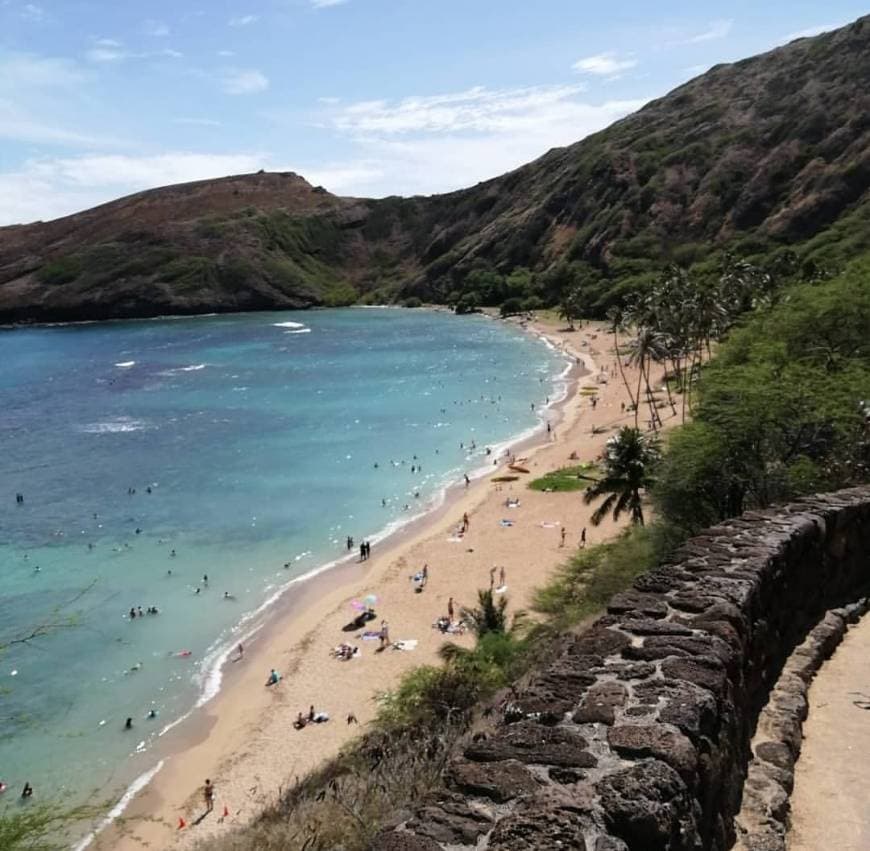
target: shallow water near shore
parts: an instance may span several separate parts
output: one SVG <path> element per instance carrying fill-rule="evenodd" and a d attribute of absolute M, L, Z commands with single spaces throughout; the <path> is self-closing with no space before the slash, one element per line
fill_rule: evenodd
<path fill-rule="evenodd" d="M 221 660 L 259 623 L 257 614 L 292 580 L 347 555 L 346 536 L 360 541 L 401 524 L 436 501 L 446 485 L 492 462 L 484 451 L 533 427 L 566 362 L 539 341 L 488 319 L 422 311 L 348 309 L 310 313 L 271 313 L 21 330 L 0 334 L 0 577 L 0 637 L 18 636 L 45 622 L 61 628 L 31 642 L 12 646 L 0 658 L 0 774 L 13 790 L 28 780 L 40 794 L 117 794 L 132 780 L 128 755 L 152 747 L 161 731 L 218 690 Z M 129 608 L 157 606 L 160 614 L 129 618 Z"/>

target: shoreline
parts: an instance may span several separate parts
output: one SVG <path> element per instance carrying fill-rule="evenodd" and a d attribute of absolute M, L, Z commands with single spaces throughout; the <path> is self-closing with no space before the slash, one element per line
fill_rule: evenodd
<path fill-rule="evenodd" d="M 381 590 L 389 584 L 397 603 L 397 580 L 415 549 L 445 548 L 441 537 L 465 510 L 473 516 L 494 499 L 488 476 L 504 467 L 504 460 L 493 468 L 481 466 L 471 486 L 447 485 L 437 505 L 386 534 L 384 549 L 364 567 L 352 557 L 317 569 L 316 575 L 292 581 L 298 593 L 290 600 L 277 600 L 256 628 L 256 637 L 246 649 L 243 667 L 224 662 L 223 686 L 217 695 L 168 732 L 162 748 L 150 750 L 152 778 L 133 798 L 124 815 L 98 835 L 90 847 L 139 848 L 144 841 L 164 847 L 181 847 L 252 818 L 292 775 L 301 776 L 337 752 L 359 729 L 344 730 L 342 712 L 353 710 L 363 724 L 375 715 L 372 694 L 392 686 L 405 670 L 427 662 L 431 653 L 391 653 L 376 659 L 340 663 L 333 660 L 313 666 L 319 673 L 354 671 L 354 666 L 388 668 L 387 677 L 369 676 L 355 689 L 357 702 L 365 691 L 365 708 L 355 705 L 339 712 L 304 682 L 303 669 L 311 668 L 312 654 L 307 650 L 327 631 L 333 645 L 342 637 L 329 630 L 326 622 L 347 620 L 346 600 L 374 590 L 379 593 L 378 615 L 389 617 L 393 631 L 397 616 Z M 606 333 L 595 324 L 576 332 L 561 332 L 553 325 L 539 321 L 524 329 L 584 366 L 569 362 L 553 383 L 564 382 L 564 391 L 549 404 L 547 418 L 530 434 L 509 442 L 515 452 L 528 452 L 534 467 L 539 455 L 564 450 L 568 440 L 594 444 L 600 449 L 609 432 L 577 435 L 582 413 L 594 410 L 579 390 L 581 379 L 598 387 L 602 414 L 606 409 L 615 426 L 628 421 L 630 415 L 612 416 L 625 390 L 618 381 L 596 385 L 608 353 L 596 351 L 593 342 L 600 337 L 608 348 Z M 176 831 L 177 817 L 189 817 L 199 803 L 198 792 L 205 776 L 213 777 L 219 789 L 218 808 L 228 807 L 231 816 L 220 826 L 215 819 L 192 830 Z M 273 720 L 261 716 L 272 709 L 283 717 L 278 725 L 289 740 L 281 746 L 295 755 L 292 765 L 263 766 L 245 741 L 262 740 Z M 289 724 L 315 697 L 334 719 L 319 732 L 296 733 Z M 283 672 L 283 683 L 274 692 L 262 688 L 262 681 L 270 666 Z M 511 604 L 522 606 L 532 590 L 546 579 L 546 572 L 516 597 L 511 580 Z M 297 745 L 308 745 L 313 736 L 327 740 L 300 760 Z M 561 438 L 549 441 L 542 430 L 547 419 L 561 430 Z M 432 639 L 429 618 L 415 626 L 417 638 Z M 466 589 L 456 580 L 451 587 L 468 602 L 473 590 L 465 578 Z M 612 525 L 608 522 L 590 532 L 590 542 L 605 537 L 599 533 Z M 548 496 L 528 491 L 520 480 L 524 501 Z M 289 691 L 297 692 L 296 706 L 285 706 Z M 257 781 L 252 785 L 231 776 L 248 774 Z M 328 674 L 321 694 L 330 695 Z M 555 562 L 560 563 L 571 550 L 562 550 Z M 582 341 L 581 349 L 565 344 Z M 547 469 L 571 463 L 565 459 Z M 434 644 L 440 646 L 443 636 L 437 635 Z M 163 768 L 153 771 L 158 758 Z M 404 664 L 381 665 L 388 660 Z"/>

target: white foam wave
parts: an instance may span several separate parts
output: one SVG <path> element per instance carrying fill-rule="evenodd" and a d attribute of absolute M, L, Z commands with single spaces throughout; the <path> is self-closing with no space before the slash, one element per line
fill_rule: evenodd
<path fill-rule="evenodd" d="M 203 363 L 199 364 L 175 368 L 162 371 L 158 374 L 166 376 L 171 376 L 183 373 L 199 371 L 206 368 L 209 364 Z"/>
<path fill-rule="evenodd" d="M 311 333 L 311 328 L 303 328 L 296 330 L 292 330 L 285 332 L 288 334 L 304 334 Z"/>
<path fill-rule="evenodd" d="M 97 434 L 120 433 L 134 432 L 144 430 L 149 427 L 145 421 L 127 417 L 120 417 L 108 421 L 91 423 L 78 426 L 78 430 L 85 433 Z"/>
<path fill-rule="evenodd" d="M 128 368 L 132 367 L 137 363 L 134 361 L 127 361 L 123 362 L 115 363 L 114 365 L 119 368 Z"/>
<path fill-rule="evenodd" d="M 161 760 L 155 766 L 142 774 L 132 782 L 116 805 L 112 808 L 100 824 L 90 833 L 74 846 L 73 851 L 82 851 L 89 846 L 100 832 L 121 816 L 136 794 L 144 788 L 163 767 L 165 761 Z"/>
<path fill-rule="evenodd" d="M 288 322 L 273 323 L 273 327 L 296 329 L 306 328 L 305 327 L 304 323 L 299 323 L 290 321 L 286 321 Z"/>

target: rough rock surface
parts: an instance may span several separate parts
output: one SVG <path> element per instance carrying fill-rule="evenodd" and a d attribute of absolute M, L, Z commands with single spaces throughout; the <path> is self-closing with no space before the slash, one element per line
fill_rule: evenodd
<path fill-rule="evenodd" d="M 668 563 L 639 579 L 634 590 L 616 596 L 606 614 L 581 635 L 565 641 L 557 659 L 512 690 L 511 702 L 497 706 L 503 716 L 465 745 L 445 774 L 443 793 L 400 825 L 397 833 L 378 837 L 372 851 L 405 851 L 387 842 L 415 835 L 455 851 L 479 848 L 516 851 L 558 848 L 591 851 L 726 851 L 739 839 L 746 851 L 784 849 L 783 829 L 807 705 L 806 685 L 862 609 L 852 603 L 870 586 L 870 486 L 810 498 L 771 511 L 753 512 L 715 527 L 687 543 Z"/>

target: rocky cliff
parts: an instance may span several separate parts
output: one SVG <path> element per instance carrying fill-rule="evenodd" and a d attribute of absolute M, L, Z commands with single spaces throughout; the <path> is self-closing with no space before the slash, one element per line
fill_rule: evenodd
<path fill-rule="evenodd" d="M 785 847 L 776 826 L 800 739 L 800 692 L 777 691 L 765 718 L 763 742 L 757 746 L 748 784 L 744 786 L 757 721 L 791 653 L 813 632 L 786 672 L 800 681 L 811 676 L 814 666 L 836 643 L 833 637 L 847 612 L 825 617 L 826 610 L 852 601 L 870 585 L 870 486 L 807 499 L 775 510 L 749 513 L 712 529 L 685 544 L 672 561 L 638 579 L 632 591 L 615 596 L 604 615 L 585 633 L 565 639 L 559 659 L 513 688 L 496 706 L 499 720 L 469 736 L 448 767 L 443 788 L 415 812 L 397 814 L 395 827 L 378 837 L 373 851 L 481 851 L 535 851 L 560 848 L 587 851 L 725 851 L 736 841 L 735 818 L 744 802 L 743 818 L 753 828 L 740 837 L 745 851 L 774 851 Z"/>
<path fill-rule="evenodd" d="M 750 256 L 776 260 L 789 247 L 805 262 L 835 264 L 870 247 L 870 16 L 841 29 L 733 64 L 717 66 L 609 128 L 568 147 L 551 150 L 535 162 L 472 188 L 439 196 L 372 200 L 339 198 L 291 173 L 247 175 L 144 192 L 61 220 L 0 229 L 0 321 L 57 320 L 344 304 L 371 293 L 377 300 L 413 295 L 440 302 L 467 289 L 470 272 L 488 270 L 503 274 L 518 266 L 542 272 L 562 260 L 572 263 L 571 276 L 589 286 L 591 301 L 601 304 L 627 288 L 641 286 L 667 262 L 702 262 L 726 245 Z M 540 293 L 546 301 L 554 295 L 545 285 Z"/>

